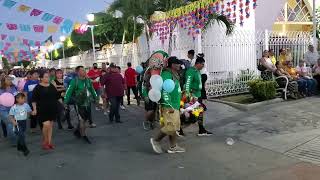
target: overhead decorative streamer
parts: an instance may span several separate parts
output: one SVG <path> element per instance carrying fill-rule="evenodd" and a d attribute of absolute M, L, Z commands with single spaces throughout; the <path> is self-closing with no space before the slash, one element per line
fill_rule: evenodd
<path fill-rule="evenodd" d="M 64 18 L 57 16 L 53 19 L 53 23 L 58 24 L 56 25 L 62 24 L 60 23 L 64 20 L 62 19 Z"/>
<path fill-rule="evenodd" d="M 60 31 L 65 34 L 69 34 L 68 33 L 72 32 L 73 28 L 73 22 L 70 20 L 66 19 L 63 23 L 61 27 L 60 26 Z"/>
<path fill-rule="evenodd" d="M 27 24 L 20 24 L 19 27 L 20 30 L 24 32 L 30 32 L 31 30 L 31 26 Z"/>
<path fill-rule="evenodd" d="M 1 40 L 5 40 L 7 37 L 7 35 L 5 34 L 1 34 Z"/>
<path fill-rule="evenodd" d="M 42 17 L 41 19 L 44 21 L 48 22 L 49 21 L 53 19 L 54 15 L 47 13 L 45 13 Z"/>
<path fill-rule="evenodd" d="M 17 24 L 15 24 L 7 23 L 6 25 L 9 30 L 17 30 L 18 28 Z"/>
<path fill-rule="evenodd" d="M 14 6 L 15 6 L 17 2 L 10 0 L 6 0 L 3 2 L 3 6 L 10 9 Z"/>
<path fill-rule="evenodd" d="M 47 28 L 47 32 L 50 33 L 56 33 L 58 30 L 58 26 L 54 25 L 49 25 Z"/>
<path fill-rule="evenodd" d="M 18 6 L 17 10 L 20 12 L 23 12 L 24 13 L 30 10 L 32 8 L 28 6 L 21 4 L 23 5 Z"/>
<path fill-rule="evenodd" d="M 41 15 L 43 11 L 38 9 L 33 9 L 30 14 L 30 16 L 37 16 Z"/>
<path fill-rule="evenodd" d="M 240 20 L 239 25 L 243 26 L 245 18 L 249 18 L 251 9 L 250 10 L 250 6 L 256 7 L 257 0 L 252 0 L 253 2 L 249 0 L 199 0 L 184 6 L 171 10 L 167 12 L 157 13 L 151 17 L 152 25 L 151 29 L 159 38 L 163 43 L 168 38 L 170 33 L 177 25 L 184 29 L 188 30 L 188 35 L 190 35 L 195 39 L 198 34 L 200 33 L 200 29 L 203 29 L 209 20 L 210 15 L 215 14 L 222 15 L 226 15 L 228 19 L 232 22 L 236 23 L 238 19 Z"/>
<path fill-rule="evenodd" d="M 35 32 L 42 33 L 44 30 L 44 26 L 42 25 L 33 25 L 33 28 Z"/>
<path fill-rule="evenodd" d="M 14 40 L 15 42 L 15 36 L 9 36 L 9 41 L 13 42 Z"/>

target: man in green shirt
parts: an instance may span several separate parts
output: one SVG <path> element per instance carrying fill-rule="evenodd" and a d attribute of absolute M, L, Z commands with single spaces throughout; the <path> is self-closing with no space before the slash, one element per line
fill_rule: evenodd
<path fill-rule="evenodd" d="M 86 78 L 86 73 L 83 66 L 78 66 L 76 69 L 78 76 L 72 80 L 66 93 L 64 101 L 67 105 L 72 100 L 73 100 L 77 108 L 79 115 L 79 123 L 75 132 L 74 131 L 74 135 L 80 138 L 81 136 L 87 143 L 91 144 L 91 142 L 88 138 L 86 134 L 86 122 L 90 121 L 92 117 L 91 114 L 91 105 L 92 101 L 96 101 L 97 99 L 97 95 L 92 85 L 92 83 L 90 79 Z"/>
<path fill-rule="evenodd" d="M 164 90 L 162 91 L 161 100 L 161 113 L 163 120 L 163 124 L 158 134 L 155 138 L 151 138 L 150 141 L 152 145 L 153 149 L 156 153 L 162 153 L 162 149 L 160 143 L 160 142 L 164 137 L 169 136 L 170 148 L 166 151 L 169 153 L 181 153 L 185 152 L 185 149 L 178 146 L 176 141 L 177 137 L 176 131 L 180 130 L 180 108 L 181 94 L 181 90 L 178 73 L 180 69 L 181 63 L 176 57 L 170 57 L 168 60 L 168 69 L 164 69 L 161 74 L 163 81 L 170 79 L 174 81 L 175 87 L 173 91 L 169 93 Z"/>
<path fill-rule="evenodd" d="M 185 77 L 186 79 L 185 90 L 187 97 L 191 99 L 194 98 L 201 104 L 203 104 L 201 94 L 202 86 L 201 75 L 200 71 L 204 68 L 205 64 L 205 61 L 203 57 L 198 57 L 195 62 L 195 63 L 194 67 L 189 68 L 186 72 Z M 198 119 L 199 131 L 198 136 L 210 136 L 213 134 L 204 128 L 203 119 L 203 114 L 201 117 L 200 115 Z M 182 135 L 184 134 L 182 130 L 181 128 L 179 134 Z"/>

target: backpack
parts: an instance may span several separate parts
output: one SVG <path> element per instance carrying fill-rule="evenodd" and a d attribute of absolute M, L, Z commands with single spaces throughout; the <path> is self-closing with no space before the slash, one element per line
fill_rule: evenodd
<path fill-rule="evenodd" d="M 184 69 L 181 68 L 180 73 L 179 71 L 180 83 L 181 88 L 183 88 L 185 84 L 185 76 L 187 69 L 189 69 L 191 66 L 191 62 L 187 60 L 183 59 L 179 61 L 183 62 L 182 63 L 182 66 L 184 66 Z"/>

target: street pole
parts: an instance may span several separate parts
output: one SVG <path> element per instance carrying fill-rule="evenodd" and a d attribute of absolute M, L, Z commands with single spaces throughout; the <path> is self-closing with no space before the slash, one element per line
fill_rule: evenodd
<path fill-rule="evenodd" d="M 317 44 L 317 39 L 316 35 L 317 31 L 317 27 L 316 12 L 316 0 L 313 0 L 313 44 L 316 50 L 318 49 L 317 46 L 318 42 Z"/>
<path fill-rule="evenodd" d="M 50 53 L 51 55 L 51 59 L 50 57 L 51 61 L 53 60 L 52 53 L 53 50 L 52 49 Z"/>
<path fill-rule="evenodd" d="M 63 59 L 65 62 L 65 50 L 64 43 L 62 47 L 63 49 Z"/>
<path fill-rule="evenodd" d="M 96 63 L 96 59 L 95 48 L 94 33 L 94 25 L 92 25 L 91 28 L 92 41 L 93 55 L 93 60 L 94 62 L 92 63 Z"/>

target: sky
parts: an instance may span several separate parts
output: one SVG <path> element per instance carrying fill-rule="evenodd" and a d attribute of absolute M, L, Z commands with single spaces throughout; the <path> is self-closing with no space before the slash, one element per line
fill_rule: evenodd
<path fill-rule="evenodd" d="M 35 33 L 34 31 L 28 32 L 14 31 L 8 30 L 5 24 L 7 23 L 22 24 L 29 24 L 33 25 L 37 24 L 42 25 L 53 25 L 52 21 L 48 23 L 42 20 L 41 19 L 42 15 L 35 17 L 30 17 L 30 11 L 26 13 L 18 12 L 17 7 L 22 4 L 38 9 L 42 10 L 45 12 L 62 17 L 66 19 L 69 19 L 75 22 L 79 22 L 86 23 L 86 14 L 96 12 L 104 11 L 106 8 L 113 0 L 14 0 L 18 3 L 10 9 L 7 8 L 2 5 L 5 0 L 0 0 L 0 23 L 3 23 L 4 25 L 0 26 L 0 34 L 6 34 L 24 38 L 26 39 L 43 41 L 47 39 L 51 34 L 47 33 Z M 58 32 L 58 33 L 53 34 L 53 37 L 56 42 L 63 33 Z"/>

